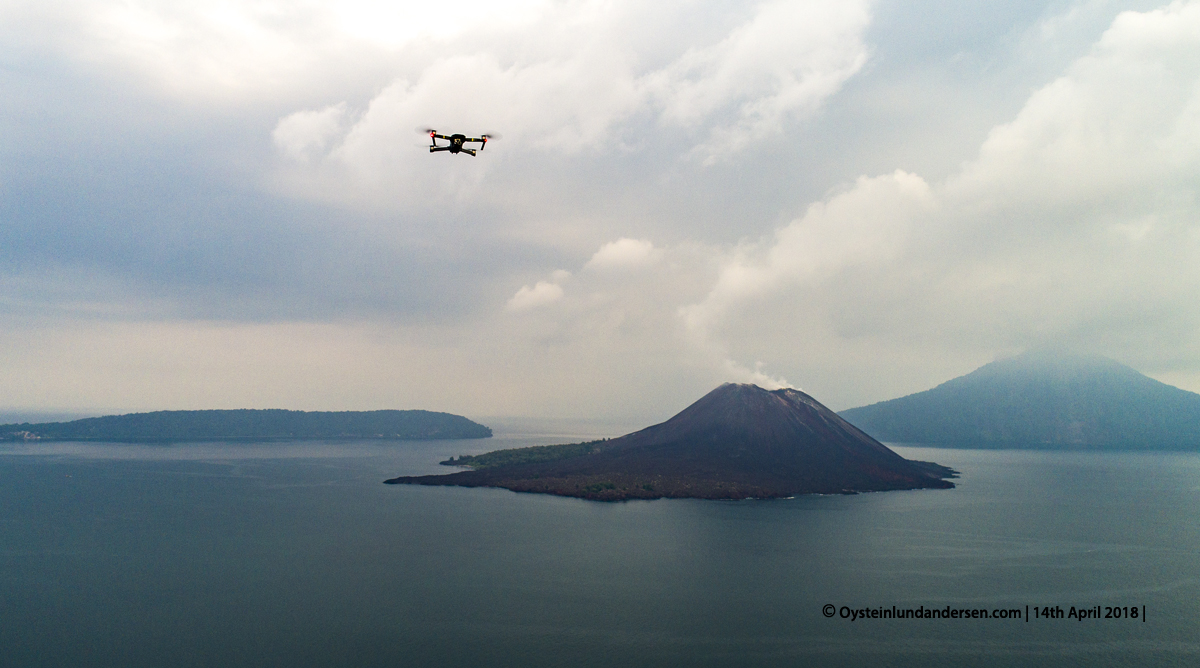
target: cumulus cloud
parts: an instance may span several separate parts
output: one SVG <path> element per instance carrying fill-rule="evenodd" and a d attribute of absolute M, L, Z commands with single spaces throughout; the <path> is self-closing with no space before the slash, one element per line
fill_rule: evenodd
<path fill-rule="evenodd" d="M 722 111 L 733 118 L 714 128 L 709 139 L 695 149 L 710 164 L 721 156 L 742 149 L 747 143 L 780 133 L 787 118 L 814 110 L 865 64 L 868 53 L 861 36 L 870 19 L 867 3 L 782 2 L 763 4 L 754 17 L 716 45 L 689 50 L 668 66 L 645 76 L 644 85 L 661 107 L 661 123 L 693 126 Z"/>
<path fill-rule="evenodd" d="M 778 231 L 770 242 L 743 246 L 722 270 L 716 284 L 703 302 L 684 308 L 682 312 L 690 327 L 701 335 L 731 304 L 759 298 L 800 283 L 825 281 L 844 268 L 892 260 L 902 254 L 911 227 L 917 219 L 937 206 L 928 184 L 918 176 L 897 170 L 893 175 L 859 179 L 853 188 L 826 201 L 813 204 L 804 216 Z"/>
<path fill-rule="evenodd" d="M 1196 45 L 1200 42 L 1200 4 L 1177 2 L 1147 13 L 1127 12 L 1120 14 L 1087 56 L 1076 61 L 1064 75 L 1031 96 L 1015 119 L 994 129 L 981 147 L 980 156 L 947 185 L 955 197 L 985 199 L 998 206 L 1017 201 L 1051 205 L 1074 205 L 1105 198 L 1117 201 L 1132 195 L 1141 201 L 1161 186 L 1175 187 L 1194 174 L 1200 138 L 1200 92 L 1197 87 L 1200 71 Z"/>
<path fill-rule="evenodd" d="M 1034 92 L 1011 120 L 992 129 L 974 157 L 948 178 L 932 183 L 904 169 L 858 179 L 808 207 L 804 214 L 767 236 L 695 255 L 626 237 L 602 246 L 584 266 L 589 270 L 662 253 L 645 278 L 623 287 L 601 272 L 581 272 L 565 312 L 578 319 L 638 311 L 729 378 L 773 386 L 787 385 L 786 375 L 823 389 L 846 384 L 849 377 L 876 383 L 877 366 L 934 365 L 966 357 L 978 365 L 998 353 L 1051 343 L 1094 350 L 1149 367 L 1166 362 L 1154 353 L 1200 355 L 1200 313 L 1193 308 L 1200 287 L 1200 67 L 1200 2 L 1177 2 L 1152 12 L 1120 14 L 1094 46 L 1057 78 Z M 688 301 L 685 277 L 710 276 L 710 281 Z M 646 314 L 674 312 L 677 328 Z"/>
<path fill-rule="evenodd" d="M 633 268 L 654 264 L 660 260 L 663 254 L 661 249 L 656 249 L 651 241 L 622 238 L 616 241 L 605 244 L 598 250 L 585 265 L 584 269 L 609 270 L 615 270 Z"/>
<path fill-rule="evenodd" d="M 344 102 L 316 111 L 302 111 L 296 112 L 280 120 L 272 134 L 275 145 L 286 155 L 292 159 L 306 161 L 315 156 L 323 155 L 330 148 L 330 144 L 343 135 L 347 114 L 347 106 Z"/>
<path fill-rule="evenodd" d="M 665 65 L 647 68 L 648 54 L 663 48 L 662 34 L 678 16 L 643 3 L 566 3 L 519 29 L 492 32 L 489 45 L 442 52 L 414 78 L 397 78 L 375 96 L 360 119 L 345 131 L 343 140 L 329 143 L 330 179 L 343 178 L 347 166 L 359 186 L 375 180 L 393 194 L 397 186 L 427 188 L 415 162 L 421 155 L 410 150 L 412 128 L 424 124 L 465 129 L 469 132 L 501 131 L 507 144 L 519 150 L 573 154 L 586 151 L 634 150 L 646 140 L 641 136 L 663 127 L 700 140 L 698 147 L 683 141 L 670 148 L 678 156 L 695 155 L 709 162 L 738 153 L 754 142 L 781 133 L 789 123 L 814 111 L 865 64 L 868 52 L 862 38 L 870 18 L 866 1 L 788 0 L 763 4 L 715 44 L 681 49 Z M 677 12 L 704 11 L 690 3 L 672 9 Z M 329 186 L 325 192 L 346 192 L 341 182 Z M 298 117 L 295 113 L 282 119 L 275 132 Z M 631 31 L 645 22 L 654 29 Z M 508 55 L 519 46 L 521 57 Z"/>
<path fill-rule="evenodd" d="M 16 2 L 0 9 L 0 16 L 29 27 L 41 41 L 56 42 L 69 58 L 137 71 L 166 90 L 197 98 L 258 97 L 288 91 L 294 93 L 312 85 L 315 74 L 356 67 L 420 40 L 450 40 L 473 29 L 512 29 L 537 20 L 553 4 L 545 0 L 446 0 L 436 3 L 388 3 L 371 0 L 306 0 L 302 2 L 281 2 L 273 0 L 226 0 L 215 3 L 181 3 L 168 0 L 69 0 L 28 7 Z"/>
<path fill-rule="evenodd" d="M 520 288 L 507 303 L 507 310 L 515 312 L 525 311 L 548 305 L 561 300 L 564 294 L 563 288 L 558 284 L 545 281 L 539 281 L 532 287 L 527 285 Z"/>
<path fill-rule="evenodd" d="M 571 415 L 658 409 L 663 418 L 725 379 L 801 387 L 838 408 L 918 390 L 1003 354 L 1045 341 L 1091 348 L 1148 370 L 1173 370 L 1200 388 L 1200 207 L 1200 57 L 1196 1 L 1108 16 L 1095 31 L 1070 12 L 1046 24 L 1045 41 L 1074 36 L 1033 74 L 1014 71 L 1011 38 L 1039 23 L 1041 12 L 1020 3 L 963 3 L 948 16 L 921 15 L 899 5 L 873 19 L 866 0 L 730 3 L 717 0 L 402 4 L 252 1 L 205 4 L 71 1 L 0 5 L 7 111 L 0 120 L 0 277 L 5 313 L 44 314 L 46 323 L 12 335 L 14 317 L 0 325 L 0 347 L 24 362 L 4 378 L 9 391 L 79 406 L 124 395 L 151 409 L 163 377 L 186 391 L 210 383 L 197 408 L 241 382 L 211 370 L 229 345 L 283 351 L 254 378 L 253 395 L 299 401 L 306 391 L 273 368 L 303 368 L 296 360 L 335 360 L 345 407 L 419 406 L 434 385 L 459 409 Z M 222 329 L 193 363 L 146 375 L 106 360 L 135 340 L 169 361 L 186 333 Z M 428 156 L 418 126 L 503 134 L 482 158 Z M 87 317 L 114 322 L 102 348 L 89 353 Z M 111 392 L 75 381 L 118 372 L 126 379 Z M 422 369 L 398 395 L 395 368 Z M 59 377 L 56 358 L 87 371 Z M 1114 3 L 1096 2 L 1080 15 L 1098 16 Z"/>
<path fill-rule="evenodd" d="M 698 344 L 731 352 L 734 359 L 771 345 L 818 354 L 847 351 L 867 339 L 894 351 L 901 340 L 912 350 L 1011 349 L 1056 342 L 1156 364 L 1154 349 L 1174 349 L 1200 329 L 1200 316 L 1190 305 L 1200 293 L 1200 140 L 1200 2 L 1176 2 L 1152 12 L 1121 14 L 1089 53 L 1074 63 L 1062 76 L 1034 93 L 1012 121 L 995 128 L 981 146 L 978 157 L 943 182 L 932 185 L 905 171 L 856 181 L 850 188 L 816 204 L 769 239 L 742 245 L 726 262 L 706 298 L 679 310 Z M 790 366 L 784 355 L 775 354 L 771 365 Z"/>

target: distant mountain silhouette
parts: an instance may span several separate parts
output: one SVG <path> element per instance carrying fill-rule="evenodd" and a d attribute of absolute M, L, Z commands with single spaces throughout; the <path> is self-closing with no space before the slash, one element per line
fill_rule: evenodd
<path fill-rule="evenodd" d="M 385 482 L 396 484 L 487 486 L 605 500 L 671 497 L 722 498 L 769 498 L 814 493 L 839 493 L 926 488 L 951 488 L 952 470 L 933 464 L 908 461 L 853 426 L 809 396 L 794 389 L 768 391 L 753 385 L 726 384 L 716 389 L 664 423 L 607 441 L 496 452 L 500 465 L 490 463 L 475 470 L 439 476 L 398 477 Z M 443 463 L 485 463 L 489 455 Z"/>
<path fill-rule="evenodd" d="M 1107 358 L 1041 351 L 994 362 L 924 392 L 841 412 L 842 417 L 883 441 L 914 442 L 972 447 L 1152 449 L 1200 449 L 1200 395 L 1167 385 Z"/>
<path fill-rule="evenodd" d="M 317 439 L 386 439 L 409 440 L 485 438 L 492 436 L 490 429 L 457 415 L 419 410 L 395 410 L 328 412 L 309 412 L 272 409 L 266 410 L 234 410 L 162 411 L 80 419 L 68 422 L 0 425 L 0 440 L 97 441 L 125 442 L 254 441 Z"/>

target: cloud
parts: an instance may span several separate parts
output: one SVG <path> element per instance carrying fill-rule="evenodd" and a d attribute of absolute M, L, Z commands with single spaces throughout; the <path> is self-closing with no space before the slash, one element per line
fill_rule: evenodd
<path fill-rule="evenodd" d="M 585 265 L 584 269 L 607 270 L 616 270 L 634 268 L 653 264 L 659 261 L 663 254 L 661 249 L 656 249 L 650 241 L 622 238 L 616 241 L 605 244 L 598 250 Z"/>
<path fill-rule="evenodd" d="M 587 376 L 595 380 L 617 373 L 627 381 L 648 370 L 688 368 L 705 386 L 728 381 L 755 383 L 772 389 L 792 386 L 786 379 L 766 372 L 762 363 L 747 366 L 729 358 L 717 340 L 698 341 L 676 315 L 674 305 L 689 298 L 702 296 L 715 280 L 717 265 L 724 253 L 720 248 L 683 244 L 659 249 L 649 241 L 623 238 L 602 245 L 575 276 L 561 270 L 532 287 L 523 286 L 507 305 L 509 311 L 522 310 L 519 326 L 504 331 L 514 347 L 529 346 L 539 357 L 552 353 L 569 358 L 607 360 L 611 367 L 596 367 Z M 557 285 L 569 278 L 572 286 L 568 294 Z M 546 303 L 555 303 L 555 309 L 536 309 Z"/>
<path fill-rule="evenodd" d="M 754 17 L 720 42 L 706 48 L 692 48 L 662 70 L 645 75 L 644 85 L 661 108 L 660 123 L 695 126 L 721 112 L 731 120 L 713 127 L 709 139 L 694 150 L 711 164 L 719 157 L 739 151 L 749 143 L 781 133 L 788 118 L 813 111 L 865 65 L 868 51 L 861 37 L 870 20 L 867 3 L 778 2 L 761 5 Z"/>
<path fill-rule="evenodd" d="M 1034 92 L 1011 119 L 990 131 L 973 159 L 936 183 L 906 170 L 861 177 L 807 207 L 805 213 L 764 238 L 716 247 L 661 246 L 627 237 L 602 245 L 582 267 L 591 270 L 655 256 L 635 282 L 618 281 L 614 272 L 582 271 L 543 327 L 524 331 L 532 339 L 579 351 L 602 346 L 601 340 L 640 330 L 693 352 L 675 354 L 676 363 L 732 379 L 781 387 L 794 377 L 848 406 L 856 384 L 878 387 L 881 369 L 979 364 L 996 354 L 1053 342 L 1097 351 L 1154 367 L 1156 350 L 1200 355 L 1200 316 L 1191 306 L 1200 290 L 1200 207 L 1196 184 L 1200 183 L 1200 3 L 1176 3 L 1152 12 L 1121 14 L 1091 49 L 1055 79 Z"/>
<path fill-rule="evenodd" d="M 564 294 L 563 288 L 557 284 L 539 280 L 533 287 L 527 285 L 522 287 L 507 303 L 507 310 L 515 312 L 525 311 L 548 305 L 561 300 Z"/>
<path fill-rule="evenodd" d="M 861 177 L 852 189 L 809 207 L 805 216 L 778 230 L 769 243 L 744 245 L 722 269 L 716 284 L 703 302 L 684 308 L 681 312 L 691 328 L 701 334 L 733 304 L 760 298 L 797 284 L 824 281 L 847 267 L 889 260 L 901 254 L 912 224 L 922 215 L 937 207 L 930 189 L 921 177 L 897 170 L 893 175 L 870 178 Z"/>
<path fill-rule="evenodd" d="M 1200 4 L 1177 2 L 1146 13 L 1123 12 L 1087 54 L 1073 63 L 1066 73 L 1031 96 L 1014 120 L 991 130 L 976 159 L 947 184 L 952 197 L 983 199 L 998 207 L 1017 202 L 1071 206 L 1108 199 L 1116 203 L 1131 196 L 1140 201 L 1162 186 L 1175 187 L 1195 173 L 1200 137 L 1200 60 L 1196 58 L 1200 41 Z"/>
<path fill-rule="evenodd" d="M 597 412 L 669 415 L 720 381 L 799 384 L 824 402 L 843 407 L 927 387 L 1002 354 L 1047 341 L 1080 346 L 1200 384 L 1200 238 L 1196 2 L 1118 15 L 1107 0 L 1044 22 L 1043 8 L 1020 3 L 959 2 L 936 16 L 899 4 L 825 1 L 734 3 L 712 0 L 443 4 L 230 1 L 212 5 L 68 0 L 0 6 L 5 101 L 0 144 L 0 347 L 18 364 L 4 380 L 10 395 L 69 408 L 126 401 L 150 409 L 163 399 L 199 407 L 222 396 L 311 406 L 420 407 L 434 385 L 453 409 L 575 415 Z M 480 158 L 427 154 L 418 126 L 503 134 Z M 271 350 L 249 384 L 218 367 L 228 347 Z M 306 389 L 294 370 L 318 361 L 333 382 Z M 122 353 L 145 345 L 159 371 L 141 370 Z M 199 357 L 172 367 L 180 341 L 194 341 Z M 119 386 L 78 380 L 121 376 Z M 43 319 L 16 334 L 21 319 Z"/>
<path fill-rule="evenodd" d="M 347 105 L 343 102 L 320 110 L 295 112 L 279 121 L 272 134 L 275 145 L 286 155 L 295 160 L 307 161 L 313 157 L 325 154 L 332 142 L 343 134 L 347 116 Z"/>
<path fill-rule="evenodd" d="M 745 243 L 726 260 L 713 287 L 703 299 L 679 310 L 697 344 L 734 360 L 773 349 L 844 357 L 852 349 L 897 350 L 1015 349 L 1055 342 L 1158 365 L 1153 350 L 1187 347 L 1200 352 L 1191 332 L 1200 331 L 1200 314 L 1192 306 L 1200 286 L 1200 82 L 1200 3 L 1176 2 L 1152 12 L 1121 14 L 1089 53 L 1070 66 L 1065 74 L 1033 93 L 1013 120 L 990 131 L 976 158 L 942 182 L 931 185 L 915 174 L 897 171 L 889 175 L 859 178 L 850 188 L 809 207 L 806 213 L 763 241 Z M 781 353 L 773 353 L 767 365 L 795 368 Z"/>
<path fill-rule="evenodd" d="M 537 20 L 552 7 L 548 0 L 445 0 L 435 4 L 410 2 L 390 3 L 373 0 L 306 0 L 302 2 L 281 2 L 273 0 L 225 0 L 215 3 L 194 4 L 160 0 L 68 0 L 54 3 L 11 3 L 0 9 L 0 18 L 26 29 L 17 37 L 52 44 L 72 60 L 135 72 L 164 90 L 193 99 L 242 99 L 300 92 L 335 71 L 347 72 L 421 41 L 447 41 L 479 29 L 514 29 Z"/>
<path fill-rule="evenodd" d="M 712 45 L 685 48 L 686 40 L 663 66 L 647 65 L 651 54 L 664 48 L 663 33 L 672 31 L 679 14 L 704 10 L 688 2 L 667 12 L 639 3 L 566 3 L 517 28 L 490 32 L 487 42 L 467 48 L 448 43 L 417 76 L 396 78 L 369 101 L 365 113 L 336 140 L 328 140 L 325 171 L 292 174 L 301 184 L 293 192 L 313 193 L 313 182 L 326 183 L 320 191 L 333 198 L 362 198 L 367 191 L 384 193 L 393 206 L 408 199 L 395 196 L 435 188 L 419 152 L 413 150 L 412 128 L 422 125 L 504 134 L 505 151 L 572 155 L 641 150 L 663 129 L 679 134 L 668 150 L 678 157 L 697 156 L 710 163 L 739 153 L 751 144 L 782 133 L 789 124 L 813 112 L 865 64 L 868 52 L 862 38 L 870 19 L 867 1 L 790 0 L 763 4 Z M 302 115 L 319 111 L 299 111 L 280 119 L 276 135 Z M 284 154 L 294 157 L 295 152 L 281 145 Z"/>

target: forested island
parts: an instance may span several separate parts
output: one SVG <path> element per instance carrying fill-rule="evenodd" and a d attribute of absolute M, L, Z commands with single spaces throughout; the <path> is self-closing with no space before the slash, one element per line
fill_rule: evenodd
<path fill-rule="evenodd" d="M 737 499 L 786 497 L 801 494 L 841 494 L 871 491 L 954 488 L 955 471 L 936 464 L 907 460 L 852 425 L 808 395 L 795 389 L 766 390 L 754 385 L 727 384 L 717 388 L 669 420 L 623 437 L 582 443 L 522 448 L 454 458 L 441 463 L 474 469 L 453 474 L 392 478 L 386 483 L 478 487 L 482 486 L 610 501 L 630 499 L 677 498 Z"/>
<path fill-rule="evenodd" d="M 1200 395 L 1159 382 L 1111 359 L 1042 349 L 988 364 L 972 372 L 920 393 L 840 412 L 844 418 L 883 441 L 926 444 L 960 448 L 1095 449 L 1126 450 L 1200 450 Z"/>
<path fill-rule="evenodd" d="M 29 423 L 0 425 L 0 440 L 16 441 L 89 441 L 143 443 L 225 441 L 274 441 L 330 439 L 378 439 L 401 440 L 468 439 L 492 437 L 491 429 L 458 415 L 420 410 L 397 410 L 313 412 L 272 409 L 162 411 L 87 418 L 67 422 Z"/>

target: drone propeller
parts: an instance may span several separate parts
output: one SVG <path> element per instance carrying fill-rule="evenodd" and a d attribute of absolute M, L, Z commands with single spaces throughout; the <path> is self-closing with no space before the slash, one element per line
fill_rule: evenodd
<path fill-rule="evenodd" d="M 479 135 L 482 141 L 479 151 L 481 151 L 486 147 L 486 143 L 491 139 L 499 139 L 501 135 L 494 133 L 487 133 Z"/>

